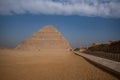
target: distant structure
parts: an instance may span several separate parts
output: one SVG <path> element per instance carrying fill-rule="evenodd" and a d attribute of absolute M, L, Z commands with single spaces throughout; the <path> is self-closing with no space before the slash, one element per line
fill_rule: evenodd
<path fill-rule="evenodd" d="M 74 51 L 76 51 L 83 52 L 87 50 L 87 47 L 82 47 L 74 49 Z"/>
<path fill-rule="evenodd" d="M 26 40 L 24 41 L 16 47 L 16 49 L 20 49 L 25 50 L 23 49 L 27 50 L 25 49 L 30 50 L 34 50 L 49 49 L 66 49 L 70 50 L 71 48 L 69 44 L 68 43 L 61 34 L 61 33 L 56 30 L 53 26 L 49 25 L 47 26 L 46 26 L 41 29 L 37 32 L 35 33 Z"/>

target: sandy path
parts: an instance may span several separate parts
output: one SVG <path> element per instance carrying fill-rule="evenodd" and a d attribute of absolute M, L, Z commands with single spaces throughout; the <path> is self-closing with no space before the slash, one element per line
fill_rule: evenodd
<path fill-rule="evenodd" d="M 51 51 L 53 50 L 47 51 L 38 51 L 40 52 L 34 51 L 23 51 L 13 50 L 15 51 L 9 50 L 1 50 L 0 53 L 0 80 L 118 80 L 118 79 L 111 75 L 105 72 L 94 66 L 81 57 L 76 55 L 71 52 L 67 51 Z"/>

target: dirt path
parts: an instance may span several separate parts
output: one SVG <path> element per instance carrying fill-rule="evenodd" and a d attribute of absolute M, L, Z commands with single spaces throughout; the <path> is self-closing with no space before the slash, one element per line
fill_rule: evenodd
<path fill-rule="evenodd" d="M 0 53 L 0 80 L 118 80 L 118 79 L 111 75 L 105 72 L 94 66 L 81 57 L 76 55 L 71 52 L 67 51 L 51 51 L 53 50 L 47 51 L 28 51 L 23 51 L 13 50 L 15 51 L 9 50 L 1 50 Z"/>

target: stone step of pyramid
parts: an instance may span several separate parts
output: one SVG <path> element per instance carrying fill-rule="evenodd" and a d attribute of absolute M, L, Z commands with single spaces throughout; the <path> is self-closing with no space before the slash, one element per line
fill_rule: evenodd
<path fill-rule="evenodd" d="M 51 39 L 61 39 L 59 40 L 64 39 L 63 35 L 62 37 L 60 33 L 54 32 L 38 32 L 40 33 L 36 33 L 31 36 L 30 39 L 34 39 L 32 40 L 37 39 L 48 39 L 46 40 Z M 37 35 L 39 36 L 36 36 Z"/>
<path fill-rule="evenodd" d="M 46 26 L 44 27 L 37 32 L 35 33 L 26 40 L 21 43 L 21 44 L 16 47 L 18 49 L 24 49 L 29 50 L 27 49 L 34 50 L 49 49 L 65 49 L 70 50 L 71 48 L 69 44 L 68 43 L 61 34 L 61 33 L 56 30 L 53 26 Z"/>

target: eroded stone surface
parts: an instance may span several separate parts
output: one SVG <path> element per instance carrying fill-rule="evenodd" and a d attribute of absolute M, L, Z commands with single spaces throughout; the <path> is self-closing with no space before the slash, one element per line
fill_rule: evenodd
<path fill-rule="evenodd" d="M 46 26 L 44 27 L 37 32 L 35 33 L 30 37 L 15 48 L 20 49 L 26 49 L 29 50 L 27 49 L 32 50 L 35 49 L 33 50 L 37 49 L 35 50 L 46 49 L 68 49 L 69 50 L 71 48 L 68 43 L 60 33 L 61 32 L 59 32 L 52 26 Z"/>

